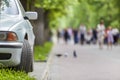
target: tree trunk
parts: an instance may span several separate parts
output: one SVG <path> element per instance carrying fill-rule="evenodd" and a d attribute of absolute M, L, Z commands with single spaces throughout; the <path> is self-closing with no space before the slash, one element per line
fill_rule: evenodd
<path fill-rule="evenodd" d="M 38 19 L 33 23 L 35 24 L 33 30 L 36 38 L 35 39 L 35 45 L 43 45 L 44 43 L 44 10 L 41 8 L 37 8 L 36 11 L 37 11 L 39 16 L 38 15 Z"/>
<path fill-rule="evenodd" d="M 50 39 L 50 35 L 51 35 L 49 26 L 49 22 L 48 17 L 49 11 L 47 9 L 44 14 L 45 29 L 44 31 L 45 41 L 51 40 Z"/>

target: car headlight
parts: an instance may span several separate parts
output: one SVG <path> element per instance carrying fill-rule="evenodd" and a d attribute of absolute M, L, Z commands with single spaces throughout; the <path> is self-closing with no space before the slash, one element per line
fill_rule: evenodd
<path fill-rule="evenodd" d="M 17 35 L 13 32 L 9 32 L 1 31 L 0 34 L 0 41 L 17 41 L 18 39 Z"/>

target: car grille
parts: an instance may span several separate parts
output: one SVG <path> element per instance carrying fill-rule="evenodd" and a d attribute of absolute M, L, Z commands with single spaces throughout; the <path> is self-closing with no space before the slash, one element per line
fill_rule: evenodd
<path fill-rule="evenodd" d="M 0 53 L 0 60 L 6 60 L 11 58 L 11 54 L 9 53 Z"/>

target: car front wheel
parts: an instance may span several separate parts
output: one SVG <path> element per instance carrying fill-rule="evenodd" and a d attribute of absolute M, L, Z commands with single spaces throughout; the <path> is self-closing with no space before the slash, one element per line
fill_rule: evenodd
<path fill-rule="evenodd" d="M 21 57 L 21 61 L 19 65 L 17 66 L 17 70 L 23 71 L 27 72 L 26 73 L 34 71 L 33 70 L 33 51 L 31 49 L 30 45 L 27 40 L 24 40 L 22 51 Z"/>

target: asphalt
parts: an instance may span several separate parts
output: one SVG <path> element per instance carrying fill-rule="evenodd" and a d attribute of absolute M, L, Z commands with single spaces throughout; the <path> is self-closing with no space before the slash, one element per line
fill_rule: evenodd
<path fill-rule="evenodd" d="M 76 44 L 78 45 L 68 44 L 55 44 L 52 50 L 52 59 L 49 70 L 49 80 L 120 80 L 120 45 L 116 46 L 112 46 L 114 47 L 112 49 L 108 49 L 107 46 L 103 46 L 105 47 L 101 50 L 99 49 L 98 45 L 84 45 Z M 76 53 L 76 57 L 75 57 L 73 53 Z M 60 56 L 57 55 L 59 54 Z"/>

